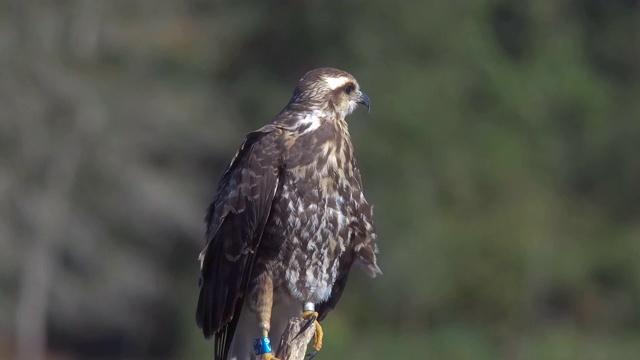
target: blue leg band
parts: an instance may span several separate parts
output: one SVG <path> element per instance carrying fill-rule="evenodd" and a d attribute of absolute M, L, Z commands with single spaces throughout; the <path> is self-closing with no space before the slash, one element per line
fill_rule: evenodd
<path fill-rule="evenodd" d="M 253 343 L 253 346 L 255 355 L 262 355 L 267 353 L 271 353 L 272 351 L 271 345 L 269 337 L 262 337 L 264 338 L 255 339 Z"/>

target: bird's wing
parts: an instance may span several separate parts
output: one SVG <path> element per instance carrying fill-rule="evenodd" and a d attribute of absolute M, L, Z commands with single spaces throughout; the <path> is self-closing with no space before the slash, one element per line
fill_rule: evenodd
<path fill-rule="evenodd" d="M 266 126 L 259 130 L 249 134 L 219 181 L 216 196 L 209 208 L 206 219 L 207 224 L 206 245 L 200 255 L 201 267 L 200 292 L 196 315 L 197 323 L 207 339 L 215 334 L 215 359 L 226 359 L 239 317 L 254 261 L 254 256 L 259 245 L 274 199 L 282 184 L 280 180 L 283 172 L 278 166 L 277 138 L 280 130 L 270 126 Z"/>

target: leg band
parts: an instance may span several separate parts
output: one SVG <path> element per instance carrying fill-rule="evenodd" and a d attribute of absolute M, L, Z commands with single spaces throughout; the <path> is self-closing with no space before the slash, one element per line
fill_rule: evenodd
<path fill-rule="evenodd" d="M 315 304 L 311 302 L 307 302 L 303 304 L 303 311 L 315 311 Z"/>
<path fill-rule="evenodd" d="M 253 346 L 255 355 L 262 355 L 267 353 L 271 353 L 272 351 L 271 345 L 269 337 L 262 337 L 264 338 L 255 339 L 253 343 Z"/>

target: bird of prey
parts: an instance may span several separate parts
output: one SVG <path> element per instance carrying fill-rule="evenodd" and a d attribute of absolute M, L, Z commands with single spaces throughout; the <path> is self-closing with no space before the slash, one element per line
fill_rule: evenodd
<path fill-rule="evenodd" d="M 249 133 L 219 180 L 216 193 L 206 215 L 206 244 L 199 257 L 201 267 L 200 288 L 196 319 L 206 338 L 215 337 L 215 360 L 228 359 L 231 346 L 242 349 L 232 356 L 245 358 L 253 346 L 256 355 L 263 360 L 275 359 L 270 347 L 269 333 L 272 328 L 272 312 L 274 305 L 282 304 L 315 325 L 314 356 L 321 347 L 323 332 L 319 323 L 337 304 L 345 287 L 352 264 L 359 262 L 372 278 L 381 273 L 376 261 L 377 248 L 371 206 L 364 197 L 361 179 L 345 117 L 353 112 L 360 103 L 370 109 L 370 101 L 353 76 L 346 72 L 332 68 L 320 68 L 308 72 L 300 79 L 288 104 L 271 122 L 256 131 Z M 242 310 L 249 317 L 254 329 L 242 330 L 237 327 Z M 253 343 L 244 330 L 259 336 Z"/>

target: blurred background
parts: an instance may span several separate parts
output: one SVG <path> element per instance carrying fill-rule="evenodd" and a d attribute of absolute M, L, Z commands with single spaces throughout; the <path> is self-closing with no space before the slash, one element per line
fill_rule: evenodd
<path fill-rule="evenodd" d="M 322 66 L 338 67 L 353 73 L 372 100 L 372 112 L 358 111 L 348 119 L 369 202 L 375 204 L 383 277 L 371 281 L 356 267 L 341 303 L 325 322 L 325 347 L 317 359 L 640 359 L 640 0 L 425 1 L 421 2 L 353 1 L 161 1 L 0 0 L 0 359 L 211 359 L 214 344 L 203 339 L 194 322 L 198 274 L 197 255 L 203 244 L 204 214 L 219 176 L 247 132 L 266 124 L 286 104 L 298 79 L 308 70 Z"/>

